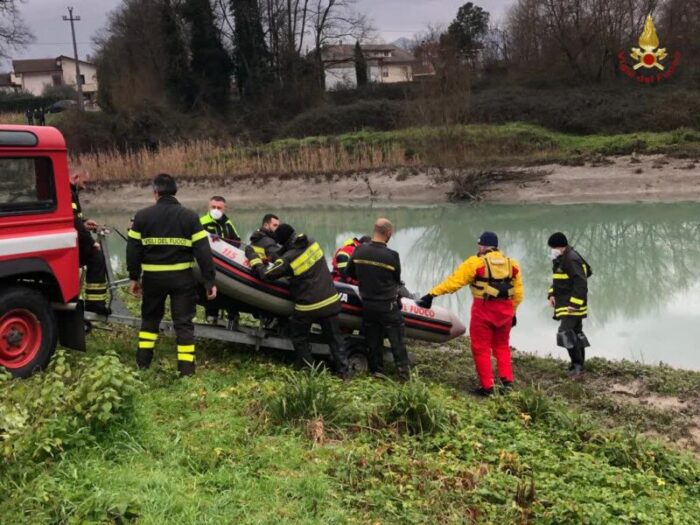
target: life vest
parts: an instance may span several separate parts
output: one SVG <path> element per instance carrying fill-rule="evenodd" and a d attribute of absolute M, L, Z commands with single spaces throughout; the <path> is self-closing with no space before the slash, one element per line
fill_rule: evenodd
<path fill-rule="evenodd" d="M 490 299 L 511 299 L 514 295 L 514 286 L 513 282 L 514 276 L 513 265 L 512 260 L 498 251 L 492 251 L 480 256 L 484 264 L 483 268 L 478 271 L 473 283 L 470 286 L 473 296 L 477 298 Z"/>

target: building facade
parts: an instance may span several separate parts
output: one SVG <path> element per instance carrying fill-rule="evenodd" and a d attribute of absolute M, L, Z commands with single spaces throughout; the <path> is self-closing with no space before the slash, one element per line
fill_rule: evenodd
<path fill-rule="evenodd" d="M 41 59 L 13 60 L 13 71 L 11 75 L 11 84 L 19 86 L 20 90 L 25 91 L 37 96 L 41 96 L 47 86 L 70 86 L 77 89 L 75 59 L 63 55 L 55 58 Z M 82 89 L 86 100 L 91 101 L 96 100 L 98 87 L 97 78 L 97 70 L 94 64 L 80 60 L 80 68 Z"/>

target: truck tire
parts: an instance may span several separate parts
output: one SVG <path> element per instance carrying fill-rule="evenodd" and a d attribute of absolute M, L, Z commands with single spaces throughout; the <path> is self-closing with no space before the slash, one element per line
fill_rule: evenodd
<path fill-rule="evenodd" d="M 0 366 L 5 368 L 16 377 L 27 377 L 37 370 L 44 368 L 48 363 L 55 349 L 57 342 L 57 332 L 56 319 L 48 301 L 42 294 L 35 290 L 25 287 L 13 286 L 0 290 Z"/>

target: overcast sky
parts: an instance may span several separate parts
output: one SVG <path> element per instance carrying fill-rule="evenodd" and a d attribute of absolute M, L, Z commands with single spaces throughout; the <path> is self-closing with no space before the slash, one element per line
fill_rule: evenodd
<path fill-rule="evenodd" d="M 26 0 L 21 7 L 22 15 L 37 39 L 34 44 L 15 54 L 14 58 L 45 58 L 73 54 L 69 23 L 62 20 L 62 16 L 67 14 L 66 6 L 70 5 L 75 8 L 74 15 L 81 16 L 81 21 L 76 23 L 76 29 L 79 52 L 81 59 L 91 53 L 92 37 L 105 25 L 107 13 L 120 4 L 121 0 Z M 357 0 L 357 9 L 370 17 L 381 38 L 388 42 L 423 31 L 428 24 L 446 24 L 453 19 L 458 9 L 467 0 Z M 475 3 L 490 12 L 493 18 L 499 18 L 514 0 L 476 0 Z M 6 69 L 10 66 L 5 64 Z"/>

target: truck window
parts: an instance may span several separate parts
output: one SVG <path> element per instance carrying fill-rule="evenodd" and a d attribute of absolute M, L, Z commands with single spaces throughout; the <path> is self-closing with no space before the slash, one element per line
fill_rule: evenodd
<path fill-rule="evenodd" d="M 22 213 L 40 213 L 54 210 L 56 205 L 56 198 L 52 164 L 50 158 L 0 158 L 0 216 Z"/>

